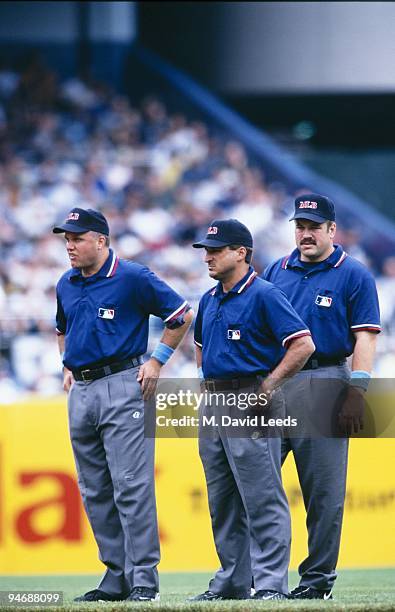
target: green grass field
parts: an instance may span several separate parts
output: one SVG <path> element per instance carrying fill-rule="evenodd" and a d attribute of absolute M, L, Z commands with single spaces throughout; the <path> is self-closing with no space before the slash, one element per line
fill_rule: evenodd
<path fill-rule="evenodd" d="M 141 610 L 192 611 L 211 610 L 215 612 L 243 610 L 294 610 L 298 612 L 326 609 L 340 611 L 395 611 L 395 568 L 389 569 L 355 570 L 341 570 L 335 588 L 333 601 L 281 602 L 236 601 L 196 603 L 186 603 L 186 598 L 206 590 L 210 574 L 202 573 L 161 573 L 161 603 L 141 604 L 110 603 L 90 604 L 73 604 L 73 598 L 95 587 L 98 581 L 98 576 L 58 576 L 0 577 L 0 590 L 58 590 L 64 592 L 64 604 L 53 609 L 64 612 L 83 610 L 100 610 L 107 612 L 128 608 L 137 608 Z M 297 584 L 296 572 L 290 574 L 290 589 Z M 18 609 L 31 610 L 42 610 L 43 606 L 24 606 Z M 0 611 L 16 610 L 15 606 L 1 605 Z"/>

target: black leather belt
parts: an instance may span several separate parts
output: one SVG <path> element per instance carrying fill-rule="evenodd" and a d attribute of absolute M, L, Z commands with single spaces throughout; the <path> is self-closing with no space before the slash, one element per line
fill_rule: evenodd
<path fill-rule="evenodd" d="M 256 377 L 250 377 L 248 378 L 241 378 L 224 380 L 214 379 L 204 379 L 204 385 L 205 389 L 209 392 L 229 391 L 236 390 L 243 388 L 251 387 L 260 383 L 259 379 Z"/>
<path fill-rule="evenodd" d="M 318 358 L 310 358 L 303 367 L 302 370 L 317 369 L 321 367 L 330 366 L 338 366 L 342 365 L 346 363 L 346 359 L 338 359 L 322 358 L 316 359 Z"/>
<path fill-rule="evenodd" d="M 142 355 L 117 362 L 112 363 L 96 368 L 89 368 L 73 369 L 72 372 L 73 376 L 76 381 L 84 381 L 84 382 L 96 380 L 109 375 L 113 374 L 141 365 L 143 362 Z"/>

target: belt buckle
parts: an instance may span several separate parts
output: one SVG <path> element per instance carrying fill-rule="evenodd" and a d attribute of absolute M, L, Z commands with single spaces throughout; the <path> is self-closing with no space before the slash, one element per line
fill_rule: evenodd
<path fill-rule="evenodd" d="M 211 393 L 215 392 L 215 380 L 211 379 L 207 379 L 203 382 L 205 382 L 205 387 L 208 392 Z"/>
<path fill-rule="evenodd" d="M 84 369 L 86 370 L 82 370 L 81 373 L 82 380 L 85 382 L 87 382 L 91 379 L 85 379 L 85 373 L 90 372 L 90 370 L 88 369 Z"/>

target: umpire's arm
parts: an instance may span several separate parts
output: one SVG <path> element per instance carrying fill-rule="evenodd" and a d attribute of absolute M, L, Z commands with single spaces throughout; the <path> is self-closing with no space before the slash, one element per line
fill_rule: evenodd
<path fill-rule="evenodd" d="M 373 369 L 373 365 L 376 349 L 377 337 L 377 333 L 373 333 L 369 331 L 361 331 L 353 333 L 355 340 L 355 345 L 352 360 L 352 371 L 358 370 L 362 370 L 370 373 Z"/>
<path fill-rule="evenodd" d="M 311 336 L 302 336 L 291 341 L 283 358 L 270 374 L 265 379 L 262 384 L 262 390 L 265 394 L 269 395 L 288 378 L 292 377 L 296 373 L 301 369 L 309 358 L 315 351 L 315 346 L 312 340 Z"/>
<path fill-rule="evenodd" d="M 72 373 L 69 369 L 64 366 L 63 369 L 63 387 L 64 391 L 68 392 L 71 386 L 74 381 Z M 58 333 L 57 337 L 59 350 L 61 356 L 63 356 L 65 349 L 65 338 L 64 334 Z"/>
<path fill-rule="evenodd" d="M 363 429 L 364 425 L 364 409 L 365 411 L 364 391 L 359 387 L 349 385 L 339 415 L 339 426 L 341 432 L 350 435 L 354 432 L 357 433 Z M 353 332 L 355 340 L 355 345 L 353 354 L 351 367 L 352 371 L 362 371 L 370 374 L 373 368 L 373 364 L 376 350 L 377 336 L 377 332 L 364 331 Z"/>
<path fill-rule="evenodd" d="M 195 344 L 196 363 L 198 369 L 202 367 L 202 348 Z"/>
<path fill-rule="evenodd" d="M 162 365 L 155 357 L 152 357 L 140 367 L 137 379 L 142 385 L 143 398 L 147 400 L 151 397 L 155 391 L 157 382 Z M 194 314 L 193 310 L 189 309 L 185 314 L 183 324 L 175 328 L 165 328 L 162 336 L 160 342 L 175 350 L 179 345 L 187 332 L 192 322 Z"/>

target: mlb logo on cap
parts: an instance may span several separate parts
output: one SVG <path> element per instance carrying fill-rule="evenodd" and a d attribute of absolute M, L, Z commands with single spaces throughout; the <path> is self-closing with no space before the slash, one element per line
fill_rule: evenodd
<path fill-rule="evenodd" d="M 230 245 L 238 245 L 247 247 L 251 249 L 253 248 L 253 239 L 251 234 L 247 227 L 236 219 L 229 219 L 225 220 L 213 220 L 208 228 L 206 238 L 191 245 L 195 248 L 202 248 L 206 247 L 219 248 Z"/>
<path fill-rule="evenodd" d="M 241 336 L 241 334 L 240 330 L 234 330 L 230 329 L 229 331 L 228 329 L 228 339 L 233 340 L 240 340 Z"/>
<path fill-rule="evenodd" d="M 312 202 L 308 200 L 306 201 L 301 201 L 299 204 L 299 209 L 308 208 L 313 209 L 317 209 L 318 205 L 317 202 Z"/>
<path fill-rule="evenodd" d="M 322 223 L 326 221 L 335 221 L 335 210 L 334 203 L 327 196 L 311 193 L 307 194 L 303 194 L 295 199 L 295 212 L 293 216 L 290 220 L 303 219 L 314 221 L 318 223 Z"/>

